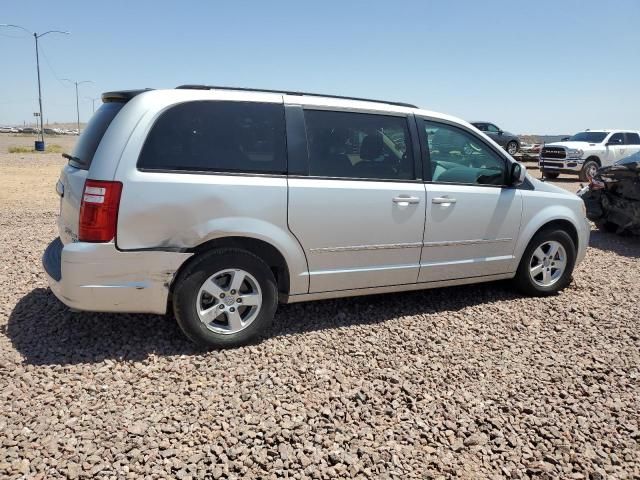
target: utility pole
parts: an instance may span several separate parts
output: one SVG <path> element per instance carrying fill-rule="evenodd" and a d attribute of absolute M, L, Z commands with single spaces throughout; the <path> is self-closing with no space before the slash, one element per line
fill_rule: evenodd
<path fill-rule="evenodd" d="M 95 113 L 95 101 L 98 100 L 99 100 L 99 98 L 85 97 L 85 99 L 90 100 L 92 103 L 92 113 Z"/>
<path fill-rule="evenodd" d="M 75 86 L 76 97 L 77 117 L 77 124 L 78 136 L 80 133 L 80 122 L 79 105 L 78 86 L 85 83 L 94 83 L 90 80 L 76 81 L 66 78 L 61 79 L 67 81 L 74 84 Z"/>
<path fill-rule="evenodd" d="M 33 35 L 35 42 L 36 58 L 38 89 L 39 112 L 40 124 L 40 149 L 36 141 L 36 150 L 40 150 L 44 151 L 44 139 L 43 116 L 41 80 L 39 62 L 39 58 L 38 39 L 50 33 L 56 33 L 68 35 L 70 34 L 70 32 L 64 31 L 53 30 L 38 34 L 36 32 L 32 32 L 22 26 L 10 24 L 0 24 L 1 27 L 19 28 Z"/>

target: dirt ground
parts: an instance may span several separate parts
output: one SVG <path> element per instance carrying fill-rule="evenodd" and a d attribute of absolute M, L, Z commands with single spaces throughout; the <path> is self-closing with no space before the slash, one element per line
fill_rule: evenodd
<path fill-rule="evenodd" d="M 280 306 L 269 338 L 256 345 L 225 351 L 203 352 L 185 341 L 170 316 L 72 313 L 49 292 L 39 259 L 55 233 L 58 199 L 53 188 L 64 161 L 59 154 L 6 154 L 9 145 L 31 144 L 33 139 L 0 134 L 0 478 L 470 478 L 562 478 L 579 479 L 636 478 L 640 477 L 640 303 L 640 241 L 593 231 L 585 262 L 576 270 L 572 285 L 555 298 L 524 298 L 502 283 Z M 575 193 L 579 182 L 562 178 L 553 182 Z M 50 139 L 70 152 L 74 137 Z"/>

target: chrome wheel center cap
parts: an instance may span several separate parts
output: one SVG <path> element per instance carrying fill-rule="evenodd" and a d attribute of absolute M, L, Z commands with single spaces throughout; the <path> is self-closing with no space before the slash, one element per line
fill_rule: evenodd
<path fill-rule="evenodd" d="M 236 300 L 235 301 L 235 297 L 231 296 L 228 296 L 224 298 L 223 302 L 228 306 L 230 306 L 234 304 Z"/>

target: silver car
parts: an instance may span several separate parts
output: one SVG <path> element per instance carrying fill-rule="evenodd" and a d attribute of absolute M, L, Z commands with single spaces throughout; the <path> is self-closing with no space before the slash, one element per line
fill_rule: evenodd
<path fill-rule="evenodd" d="M 73 309 L 91 311 L 173 313 L 185 335 L 197 343 L 219 347 L 241 345 L 260 337 L 273 320 L 277 304 L 513 279 L 520 290 L 529 295 L 552 295 L 570 284 L 573 267 L 585 256 L 590 229 L 579 197 L 534 179 L 491 139 L 465 121 L 405 104 L 292 92 L 237 89 L 187 85 L 176 89 L 110 92 L 81 135 L 56 185 L 60 198 L 59 235 L 45 251 L 43 261 L 51 289 L 60 300 Z"/>

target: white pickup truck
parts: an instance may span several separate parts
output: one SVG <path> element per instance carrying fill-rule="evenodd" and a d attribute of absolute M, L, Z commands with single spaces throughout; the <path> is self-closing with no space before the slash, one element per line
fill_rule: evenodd
<path fill-rule="evenodd" d="M 578 175 L 581 181 L 590 181 L 598 168 L 611 165 L 620 160 L 640 151 L 640 135 L 638 131 L 616 130 L 601 129 L 603 130 L 586 130 L 576 134 L 565 141 L 547 144 L 541 150 L 539 158 L 539 165 L 544 177 L 553 179 L 558 177 L 561 173 Z"/>

